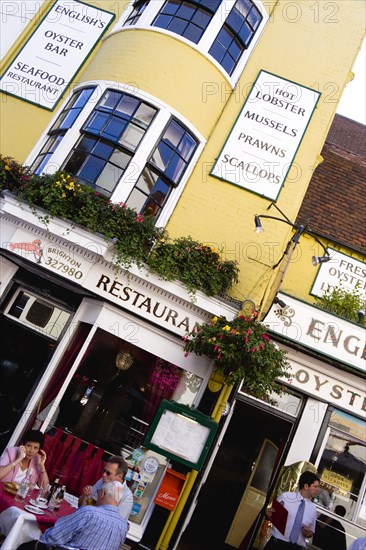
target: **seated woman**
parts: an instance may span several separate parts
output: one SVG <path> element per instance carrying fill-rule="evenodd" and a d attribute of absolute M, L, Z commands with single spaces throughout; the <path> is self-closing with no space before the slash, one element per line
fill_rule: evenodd
<path fill-rule="evenodd" d="M 22 480 L 28 475 L 30 468 L 32 471 L 29 479 L 32 484 L 44 487 L 48 486 L 49 480 L 45 467 L 46 454 L 41 448 L 44 442 L 44 434 L 37 430 L 29 430 L 24 435 L 22 439 L 22 444 L 18 447 L 9 447 L 5 449 L 0 459 L 0 482 L 14 482 L 20 484 Z"/>

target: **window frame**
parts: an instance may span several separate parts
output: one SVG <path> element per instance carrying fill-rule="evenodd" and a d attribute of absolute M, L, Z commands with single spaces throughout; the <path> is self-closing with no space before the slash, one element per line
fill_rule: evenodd
<path fill-rule="evenodd" d="M 136 29 L 143 29 L 155 32 L 159 32 L 173 37 L 181 41 L 197 50 L 212 62 L 228 81 L 233 88 L 240 77 L 251 54 L 269 20 L 269 16 L 263 4 L 262 0 L 252 0 L 255 5 L 262 15 L 262 20 L 251 41 L 248 48 L 243 51 L 237 64 L 231 75 L 230 75 L 214 57 L 209 54 L 209 50 L 214 43 L 221 29 L 225 28 L 225 24 L 233 6 L 233 0 L 223 0 L 197 44 L 187 39 L 180 35 L 165 29 L 158 27 L 152 26 L 152 23 L 161 10 L 164 5 L 166 0 L 153 0 L 143 11 L 136 24 L 132 25 L 124 26 L 125 23 L 132 14 L 134 1 L 133 0 L 129 6 L 110 32 L 108 36 L 123 31 L 130 31 Z"/>
<path fill-rule="evenodd" d="M 197 146 L 178 185 L 172 189 L 156 221 L 156 227 L 165 227 L 172 214 L 190 176 L 205 145 L 206 141 L 202 135 L 189 121 L 173 108 L 150 94 L 136 89 L 126 84 L 119 84 L 109 81 L 89 81 L 81 84 L 73 89 L 55 114 L 41 137 L 26 160 L 24 165 L 31 166 L 35 161 L 52 134 L 49 133 L 73 94 L 83 88 L 94 86 L 95 88 L 88 101 L 72 125 L 64 134 L 60 144 L 44 166 L 41 174 L 52 174 L 64 166 L 72 151 L 83 134 L 83 129 L 90 115 L 107 89 L 111 89 L 129 94 L 148 103 L 158 110 L 151 124 L 145 133 L 122 176 L 116 185 L 109 199 L 113 203 L 125 203 L 142 173 L 148 165 L 148 160 L 162 136 L 170 120 L 174 118 L 192 134 L 197 141 Z"/>

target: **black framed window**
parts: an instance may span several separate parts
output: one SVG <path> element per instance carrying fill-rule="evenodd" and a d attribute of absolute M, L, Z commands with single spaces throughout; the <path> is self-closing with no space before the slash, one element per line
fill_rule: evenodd
<path fill-rule="evenodd" d="M 242 54 L 249 46 L 263 18 L 262 15 L 252 0 L 237 0 L 225 22 L 212 45 L 209 52 L 231 76 Z"/>
<path fill-rule="evenodd" d="M 124 22 L 123 26 L 131 26 L 139 23 L 140 16 L 144 11 L 144 21 L 143 25 L 167 30 L 180 36 L 202 48 L 203 53 L 211 55 L 231 77 L 243 57 L 243 53 L 247 50 L 265 20 L 265 12 L 261 11 L 258 5 L 260 0 L 168 0 L 161 2 L 150 0 L 137 0 L 133 5 L 132 11 Z"/>
<path fill-rule="evenodd" d="M 169 123 L 151 155 L 148 160 L 142 173 L 134 187 L 127 201 L 127 205 L 135 209 L 142 214 L 158 217 L 172 190 L 177 187 L 199 143 L 188 130 L 176 120 L 172 119 Z"/>
<path fill-rule="evenodd" d="M 150 0 L 138 0 L 134 2 L 133 6 L 133 10 L 127 19 L 124 23 L 125 26 L 135 25 L 138 21 L 140 17 L 149 3 Z"/>
<path fill-rule="evenodd" d="M 49 137 L 33 164 L 31 168 L 36 174 L 40 174 L 60 144 L 64 136 L 74 123 L 90 98 L 95 89 L 94 87 L 90 87 L 79 90 L 75 93 L 67 104 L 58 118 L 49 131 Z"/>
<path fill-rule="evenodd" d="M 197 45 L 216 11 L 222 0 L 192 0 L 188 1 L 180 0 L 167 0 L 160 12 L 154 20 L 152 25 L 158 27 L 168 30 L 186 38 Z"/>
<path fill-rule="evenodd" d="M 99 103 L 85 123 L 82 129 L 82 134 L 65 164 L 64 169 L 92 187 L 105 196 L 109 197 L 112 193 L 155 116 L 157 109 L 138 98 L 125 93 L 113 90 L 107 90 L 103 95 Z"/>

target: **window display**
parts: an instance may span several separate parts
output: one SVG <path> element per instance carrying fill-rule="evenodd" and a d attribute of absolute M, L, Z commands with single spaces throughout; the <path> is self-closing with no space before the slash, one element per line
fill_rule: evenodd
<path fill-rule="evenodd" d="M 321 476 L 321 484 L 323 489 L 328 492 L 332 509 L 337 505 L 346 508 L 345 518 L 353 521 L 361 525 L 365 525 L 364 505 L 362 503 L 366 477 L 366 461 L 365 422 L 342 411 L 336 410 L 331 415 L 328 426 L 329 432 L 328 438 L 319 463 L 318 470 Z"/>

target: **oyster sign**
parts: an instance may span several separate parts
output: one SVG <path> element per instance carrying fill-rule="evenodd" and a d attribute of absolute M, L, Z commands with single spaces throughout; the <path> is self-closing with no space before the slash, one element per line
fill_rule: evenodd
<path fill-rule="evenodd" d="M 30 38 L 19 53 L 6 69 L 0 80 L 0 89 L 4 92 L 45 108 L 52 110 L 71 81 L 114 18 L 113 14 L 75 0 L 57 0 L 53 5 Z"/>
<path fill-rule="evenodd" d="M 212 176 L 219 178 L 276 201 L 287 175 L 321 93 L 262 70 L 253 86 L 237 120 L 211 172 Z"/>

